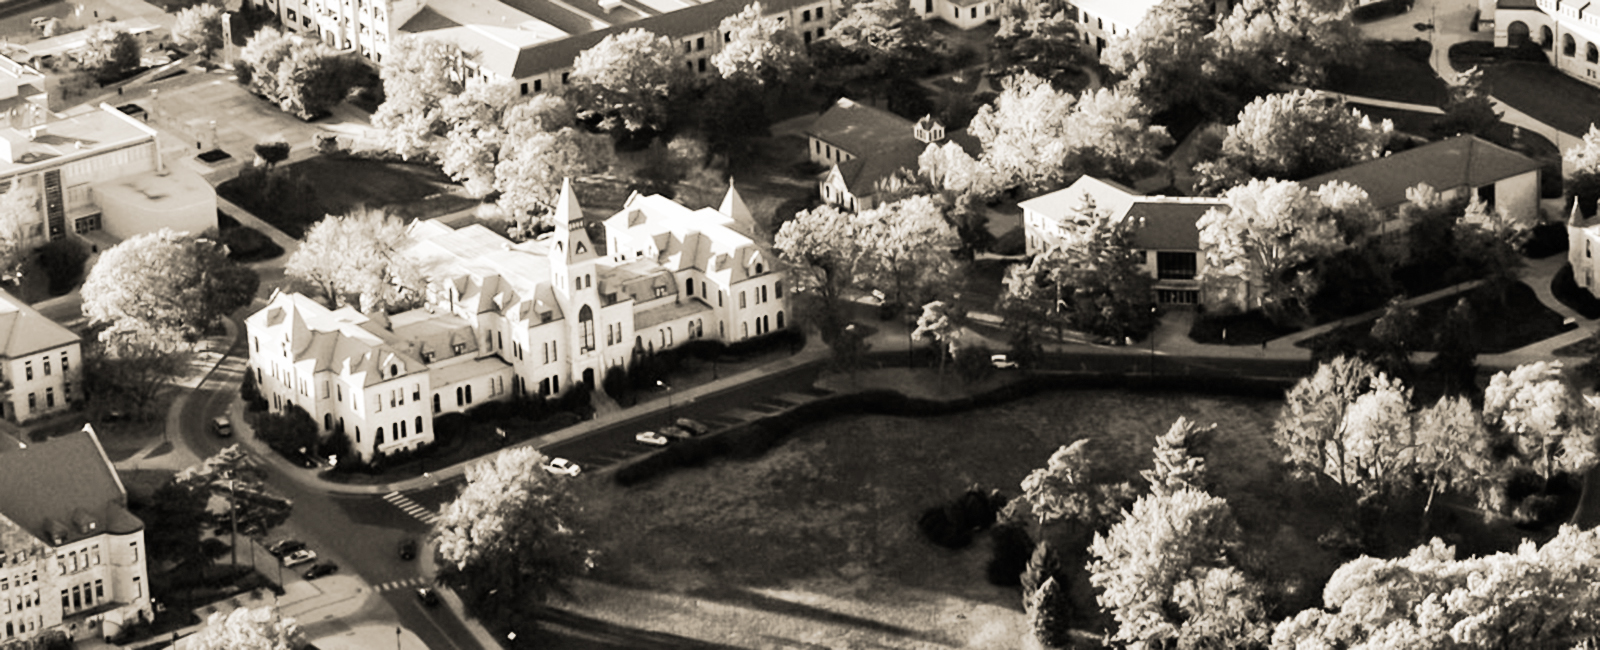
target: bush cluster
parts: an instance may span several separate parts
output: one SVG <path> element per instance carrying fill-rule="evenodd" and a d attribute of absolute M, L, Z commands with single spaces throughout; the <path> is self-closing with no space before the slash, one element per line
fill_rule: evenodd
<path fill-rule="evenodd" d="M 998 511 L 1004 506 L 1006 500 L 993 490 L 987 490 L 975 485 L 952 501 L 925 510 L 918 520 L 918 528 L 928 540 L 940 546 L 951 549 L 961 549 L 970 545 L 974 535 L 994 525 Z"/>
<path fill-rule="evenodd" d="M 1371 22 L 1385 18 L 1400 15 L 1410 10 L 1415 0 L 1378 0 L 1378 1 L 1357 7 L 1351 13 L 1352 20 L 1357 23 Z"/>
<path fill-rule="evenodd" d="M 253 228 L 241 226 L 234 228 L 219 230 L 218 241 L 228 247 L 228 258 L 236 262 L 245 263 L 273 259 L 283 254 L 285 250 L 268 236 Z"/>
<path fill-rule="evenodd" d="M 83 274 L 85 264 L 90 256 L 88 248 L 82 241 L 75 237 L 65 237 L 45 243 L 39 250 L 39 261 L 45 272 L 48 280 L 48 291 L 53 297 L 67 294 L 76 286 Z"/>
<path fill-rule="evenodd" d="M 1034 543 L 1026 529 L 1019 523 L 1005 522 L 994 526 L 990 531 L 993 544 L 993 553 L 987 568 L 987 579 L 993 585 L 1005 587 L 1020 586 L 1023 571 L 1027 568 L 1034 551 Z"/>

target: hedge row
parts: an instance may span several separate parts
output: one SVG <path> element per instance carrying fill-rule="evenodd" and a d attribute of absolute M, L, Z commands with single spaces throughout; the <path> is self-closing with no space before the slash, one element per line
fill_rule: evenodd
<path fill-rule="evenodd" d="M 872 390 L 827 397 L 800 405 L 787 411 L 743 424 L 714 435 L 677 441 L 655 453 L 646 455 L 618 469 L 614 478 L 620 485 L 631 486 L 680 467 L 698 467 L 716 457 L 755 458 L 784 442 L 791 435 L 809 425 L 838 416 L 863 414 L 908 417 L 933 417 L 989 408 L 1046 392 L 1093 389 L 1119 389 L 1141 391 L 1178 391 L 1265 398 L 1279 398 L 1292 381 L 1233 377 L 1208 377 L 1201 381 L 1185 376 L 1135 376 L 1116 374 L 1094 375 L 1076 374 L 1072 375 L 1031 375 L 991 391 L 950 400 L 932 400 L 910 397 L 893 390 Z"/>
<path fill-rule="evenodd" d="M 1354 8 L 1351 14 L 1352 20 L 1357 23 L 1371 22 L 1385 18 L 1402 14 L 1411 9 L 1413 4 L 1414 0 L 1381 0 Z"/>

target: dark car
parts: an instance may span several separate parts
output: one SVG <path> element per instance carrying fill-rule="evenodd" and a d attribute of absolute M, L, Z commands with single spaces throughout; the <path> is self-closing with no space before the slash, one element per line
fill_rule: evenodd
<path fill-rule="evenodd" d="M 427 607 L 436 607 L 440 601 L 438 594 L 434 589 L 426 587 L 416 589 L 417 596 L 423 605 Z"/>
<path fill-rule="evenodd" d="M 267 550 L 273 555 L 280 558 L 295 552 L 306 548 L 305 543 L 297 540 L 289 539 L 285 539 L 268 546 Z"/>
<path fill-rule="evenodd" d="M 331 562 L 319 563 L 314 565 L 304 573 L 305 580 L 313 580 L 320 577 L 336 573 L 339 569 L 338 565 Z"/>
<path fill-rule="evenodd" d="M 214 434 L 219 437 L 231 437 L 233 433 L 233 429 L 230 421 L 227 417 L 221 416 L 213 418 L 211 427 Z"/>
<path fill-rule="evenodd" d="M 407 539 L 402 542 L 399 547 L 399 554 L 401 560 L 408 561 L 415 559 L 418 547 L 417 541 L 413 539 Z"/>
<path fill-rule="evenodd" d="M 705 435 L 710 432 L 710 427 L 698 421 L 684 417 L 680 417 L 675 422 L 675 426 L 679 427 L 687 431 L 696 436 Z"/>

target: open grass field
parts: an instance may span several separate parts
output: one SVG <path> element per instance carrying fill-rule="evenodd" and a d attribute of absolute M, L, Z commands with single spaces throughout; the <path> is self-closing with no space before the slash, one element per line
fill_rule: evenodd
<path fill-rule="evenodd" d="M 1538 120 L 1569 134 L 1583 136 L 1600 114 L 1600 90 L 1566 75 L 1547 64 L 1523 62 L 1508 62 L 1483 66 L 1485 80 L 1494 97 Z"/>
<path fill-rule="evenodd" d="M 304 180 L 312 189 L 308 197 L 295 197 L 311 204 L 289 208 L 289 202 L 275 196 L 257 198 L 257 193 L 244 187 L 242 177 L 218 185 L 219 194 L 245 208 L 291 237 L 299 240 L 309 227 L 327 215 L 345 214 L 358 207 L 381 208 L 406 221 L 433 218 L 472 208 L 480 204 L 434 166 L 362 159 L 345 156 L 318 156 L 281 167 L 285 172 Z"/>
<path fill-rule="evenodd" d="M 1149 466 L 1152 440 L 1180 415 L 1220 426 L 1208 458 L 1219 493 L 1233 504 L 1264 567 L 1285 578 L 1280 588 L 1286 606 L 1303 607 L 1320 597 L 1320 586 L 1341 560 L 1316 545 L 1315 538 L 1338 522 L 1335 511 L 1293 506 L 1293 494 L 1279 473 L 1268 427 L 1279 406 L 1276 401 L 1094 391 L 1047 394 L 994 409 L 938 419 L 847 417 L 819 425 L 755 461 L 717 461 L 626 490 L 608 482 L 583 482 L 588 528 L 604 552 L 598 574 L 580 588 L 576 614 L 652 633 L 741 647 L 1017 648 L 1025 626 L 1017 589 L 991 586 L 983 577 L 991 547 L 986 535 L 965 551 L 948 551 L 923 540 L 914 525 L 919 514 L 976 484 L 1018 494 L 1020 481 L 1061 445 L 1091 437 L 1110 475 L 1141 483 L 1136 472 Z M 1093 598 L 1080 571 L 1073 594 L 1080 611 L 1093 611 Z M 1066 549 L 1063 565 L 1082 566 L 1082 550 Z M 1101 622 L 1096 617 L 1080 616 L 1075 626 L 1092 629 Z"/>
<path fill-rule="evenodd" d="M 1359 61 L 1351 65 L 1334 67 L 1330 72 L 1326 86 L 1330 90 L 1351 95 L 1401 102 L 1434 106 L 1442 105 L 1447 97 L 1446 85 L 1431 68 L 1428 62 L 1431 47 L 1424 41 L 1404 42 L 1373 42 L 1368 44 Z"/>
<path fill-rule="evenodd" d="M 1567 323 L 1562 315 L 1545 306 L 1527 284 L 1519 282 L 1508 288 L 1503 302 L 1497 301 L 1482 288 L 1466 294 L 1474 309 L 1473 343 L 1481 353 L 1503 353 L 1542 341 L 1574 329 L 1577 325 Z M 1416 305 L 1420 330 L 1428 333 L 1437 332 L 1450 311 L 1463 296 L 1450 295 Z M 1360 333 L 1370 332 L 1374 321 L 1369 319 L 1299 342 L 1300 347 L 1315 348 L 1327 339 L 1348 335 L 1344 330 Z M 1418 351 L 1435 351 L 1435 342 L 1430 335 L 1426 341 L 1418 346 Z"/>

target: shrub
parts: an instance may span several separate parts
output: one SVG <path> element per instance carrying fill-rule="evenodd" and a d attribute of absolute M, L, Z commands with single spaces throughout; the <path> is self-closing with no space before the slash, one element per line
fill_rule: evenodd
<path fill-rule="evenodd" d="M 925 511 L 918 520 L 918 528 L 928 540 L 940 546 L 955 550 L 963 549 L 972 543 L 972 531 L 954 520 L 948 505 L 931 507 Z"/>
<path fill-rule="evenodd" d="M 257 413 L 265 411 L 267 407 L 267 401 L 258 388 L 253 372 L 245 371 L 240 390 L 240 395 L 245 404 L 247 411 Z"/>
<path fill-rule="evenodd" d="M 1015 524 L 1001 524 L 993 528 L 990 532 L 993 543 L 993 554 L 987 568 L 987 578 L 991 585 L 1010 587 L 1021 585 L 1021 574 L 1028 565 L 1034 549 L 1033 541 L 1022 526 Z"/>
<path fill-rule="evenodd" d="M 313 146 L 316 153 L 325 155 L 339 153 L 344 150 L 340 145 L 337 134 L 331 133 L 319 133 L 314 136 L 314 142 Z"/>
<path fill-rule="evenodd" d="M 602 390 L 613 398 L 621 401 L 631 392 L 628 380 L 627 372 L 622 366 L 613 366 L 606 371 L 602 384 Z"/>
<path fill-rule="evenodd" d="M 289 405 L 282 414 L 266 412 L 260 413 L 255 417 L 254 426 L 256 437 L 280 454 L 289 455 L 298 454 L 301 448 L 311 451 L 318 442 L 317 424 L 304 409 L 296 405 Z"/>
<path fill-rule="evenodd" d="M 465 413 L 447 413 L 434 417 L 433 424 L 436 439 L 442 437 L 463 435 L 470 429 L 472 421 Z"/>
<path fill-rule="evenodd" d="M 593 416 L 594 411 L 590 398 L 591 389 L 586 383 L 578 382 L 571 387 L 556 400 L 556 410 L 571 412 L 584 419 L 588 419 Z"/>
<path fill-rule="evenodd" d="M 1380 0 L 1355 8 L 1351 13 L 1352 20 L 1357 23 L 1370 22 L 1402 14 L 1410 10 L 1414 0 Z"/>
<path fill-rule="evenodd" d="M 979 382 L 992 376 L 995 370 L 992 361 L 992 350 L 986 346 L 979 344 L 962 346 L 958 350 L 955 356 L 954 364 L 957 375 L 965 381 L 974 383 Z"/>
<path fill-rule="evenodd" d="M 1565 305 L 1577 312 L 1582 316 L 1589 319 L 1600 318 L 1600 299 L 1576 284 L 1572 266 L 1568 263 L 1553 278 L 1551 284 L 1552 295 Z"/>
<path fill-rule="evenodd" d="M 1533 227 L 1531 237 L 1522 245 L 1522 252 L 1525 256 L 1536 259 L 1542 259 L 1567 251 L 1569 244 L 1568 234 L 1565 225 L 1561 223 L 1544 223 Z"/>
<path fill-rule="evenodd" d="M 217 240 L 228 247 L 228 258 L 236 262 L 245 263 L 273 259 L 283 254 L 285 250 L 268 236 L 253 228 L 241 226 L 223 230 L 218 233 Z"/>
<path fill-rule="evenodd" d="M 45 244 L 39 250 L 39 261 L 45 272 L 48 280 L 48 291 L 53 296 L 64 295 L 72 291 L 83 275 L 84 265 L 90 254 L 83 242 L 75 237 L 64 237 Z"/>
<path fill-rule="evenodd" d="M 756 355 L 782 349 L 797 352 L 805 346 L 806 338 L 804 333 L 796 329 L 786 329 L 729 344 L 726 349 L 726 355 L 740 357 Z"/>
<path fill-rule="evenodd" d="M 340 459 L 341 464 L 353 454 L 353 447 L 349 434 L 336 429 L 321 441 L 319 451 L 321 456 L 334 456 Z"/>

